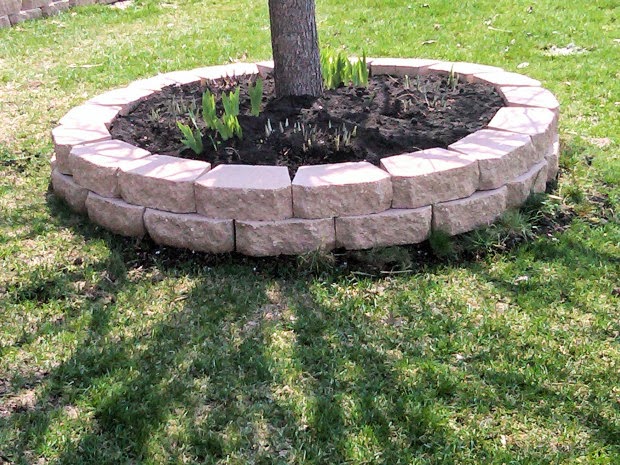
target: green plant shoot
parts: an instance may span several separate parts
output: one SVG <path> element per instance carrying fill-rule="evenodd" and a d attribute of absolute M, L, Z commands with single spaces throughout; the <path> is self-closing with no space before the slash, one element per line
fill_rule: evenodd
<path fill-rule="evenodd" d="M 216 129 L 215 122 L 217 121 L 216 106 L 215 101 L 215 97 L 208 89 L 203 93 L 202 100 L 202 105 L 203 119 L 207 128 L 210 129 Z"/>
<path fill-rule="evenodd" d="M 248 87 L 248 93 L 250 97 L 251 109 L 251 116 L 259 116 L 260 112 L 260 107 L 262 99 L 263 91 L 263 80 L 259 77 L 254 84 Z"/>

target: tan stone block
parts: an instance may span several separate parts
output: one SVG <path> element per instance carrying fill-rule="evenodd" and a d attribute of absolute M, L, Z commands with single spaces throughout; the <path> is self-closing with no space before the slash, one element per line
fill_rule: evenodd
<path fill-rule="evenodd" d="M 392 199 L 392 183 L 388 173 L 367 162 L 350 162 L 336 164 L 305 166 L 299 168 L 293 181 L 293 206 L 294 216 L 300 218 L 326 218 L 336 216 L 349 216 L 362 215 L 381 212 L 390 208 Z"/>
<path fill-rule="evenodd" d="M 12 25 L 15 25 L 27 21 L 42 18 L 42 12 L 40 8 L 34 8 L 36 9 L 23 10 L 18 13 L 14 14 L 8 16 L 10 21 Z"/>
<path fill-rule="evenodd" d="M 541 158 L 545 156 L 548 152 L 558 134 L 558 115 L 551 110 L 543 108 L 525 107 L 505 107 L 500 109 L 489 123 L 488 128 L 530 135 L 534 145 Z"/>
<path fill-rule="evenodd" d="M 402 77 L 406 75 L 408 76 L 423 75 L 428 73 L 428 68 L 433 65 L 438 64 L 439 60 L 408 58 L 368 58 L 367 61 L 370 65 L 372 75 L 389 75 Z"/>
<path fill-rule="evenodd" d="M 140 206 L 131 205 L 119 199 L 114 199 L 100 196 L 90 191 L 86 200 L 86 206 L 89 218 L 95 223 L 114 233 L 125 236 L 136 237 L 143 237 L 146 232 L 143 219 L 145 208 Z"/>
<path fill-rule="evenodd" d="M 478 161 L 480 174 L 479 185 L 479 190 L 489 190 L 498 188 L 526 171 L 533 165 L 541 160 L 539 153 L 535 149 L 531 140 L 530 136 L 524 134 L 510 133 L 503 131 L 484 129 L 471 134 L 449 146 L 450 150 L 457 151 Z"/>
<path fill-rule="evenodd" d="M 0 17 L 7 17 L 11 15 L 18 14 L 21 8 L 21 0 L 0 0 Z"/>
<path fill-rule="evenodd" d="M 86 206 L 85 204 L 89 191 L 75 183 L 72 176 L 65 175 L 56 169 L 54 169 L 51 176 L 53 189 L 56 195 L 61 198 L 64 199 L 71 209 L 79 213 L 86 213 Z"/>
<path fill-rule="evenodd" d="M 154 92 L 162 90 L 165 87 L 177 84 L 177 81 L 169 78 L 162 74 L 160 74 L 153 77 L 134 81 L 128 85 L 129 88 L 138 88 Z"/>
<path fill-rule="evenodd" d="M 217 253 L 232 252 L 234 248 L 234 231 L 233 220 L 215 219 L 206 218 L 196 214 L 180 214 L 160 211 L 147 208 L 144 219 L 147 232 L 156 243 L 168 246 L 193 250 L 203 252 Z"/>
<path fill-rule="evenodd" d="M 401 209 L 411 209 L 446 201 L 470 196 L 478 189 L 479 171 L 477 160 L 459 153 L 439 148 L 435 148 L 406 154 L 383 158 L 380 166 L 391 175 L 393 190 L 392 208 Z"/>
<path fill-rule="evenodd" d="M 393 209 L 383 212 L 369 215 L 335 218 L 336 238 L 337 247 L 343 247 L 350 250 L 366 249 L 370 248 L 419 243 L 427 239 L 431 231 L 432 207 L 428 206 L 422 208 L 412 209 Z"/>
<path fill-rule="evenodd" d="M 547 181 L 549 182 L 553 181 L 556 177 L 559 170 L 560 144 L 559 140 L 559 136 L 556 135 L 553 142 L 546 153 L 545 158 L 547 162 L 548 166 L 547 173 Z"/>
<path fill-rule="evenodd" d="M 179 70 L 181 71 L 174 71 L 163 74 L 162 76 L 167 79 L 174 81 L 176 84 L 181 85 L 188 84 L 194 82 L 200 81 L 201 77 L 197 74 L 191 71 Z"/>
<path fill-rule="evenodd" d="M 560 105 L 557 99 L 549 90 L 539 87 L 499 86 L 498 91 L 509 107 L 534 107 L 547 108 L 555 113 L 559 113 Z"/>
<path fill-rule="evenodd" d="M 331 251 L 335 246 L 335 233 L 334 222 L 333 218 L 308 220 L 295 218 L 280 221 L 256 222 L 235 221 L 236 241 L 236 250 L 243 254 L 253 256 L 271 256 L 283 254 L 288 255 L 302 254 L 318 250 Z"/>
<path fill-rule="evenodd" d="M 121 168 L 118 175 L 118 181 L 121 197 L 128 203 L 144 206 L 164 211 L 179 213 L 192 213 L 196 211 L 196 205 L 194 193 L 194 182 L 197 178 L 210 169 L 211 165 L 205 162 L 162 155 L 152 155 L 140 159 L 125 168 Z"/>
<path fill-rule="evenodd" d="M 51 157 L 50 162 L 50 172 L 53 172 L 57 167 L 57 160 L 55 155 L 54 153 Z"/>
<path fill-rule="evenodd" d="M 120 189 L 118 183 L 118 169 L 129 169 L 135 161 L 150 155 L 148 151 L 133 146 L 119 140 L 110 140 L 91 144 L 74 147 L 69 155 L 68 163 L 75 180 L 78 184 L 104 197 L 120 197 Z"/>
<path fill-rule="evenodd" d="M 474 82 L 476 73 L 477 74 L 488 72 L 500 72 L 504 71 L 502 68 L 474 63 L 462 62 L 439 62 L 439 63 L 432 65 L 428 68 L 429 72 L 434 72 L 445 75 L 453 72 L 459 75 L 459 78 L 468 82 Z"/>
<path fill-rule="evenodd" d="M 268 75 L 273 73 L 274 68 L 274 64 L 273 60 L 265 60 L 267 61 L 257 62 L 256 64 L 258 72 L 262 78 L 266 78 Z"/>
<path fill-rule="evenodd" d="M 72 109 L 59 120 L 59 124 L 66 126 L 74 126 L 81 123 L 87 122 L 92 125 L 97 124 L 103 124 L 108 128 L 110 127 L 111 123 L 121 110 L 122 106 L 108 106 L 88 104 L 85 104 Z"/>
<path fill-rule="evenodd" d="M 468 198 L 460 199 L 438 204 L 433 206 L 433 212 L 432 229 L 443 231 L 451 235 L 454 235 L 470 231 L 479 227 L 489 225 L 499 217 L 506 209 L 506 203 L 507 189 L 505 186 L 495 190 L 477 192 Z"/>
<path fill-rule="evenodd" d="M 228 218 L 247 221 L 265 221 L 280 220 L 292 217 L 292 198 L 291 183 L 287 168 L 280 166 L 226 165 L 219 165 L 196 180 L 195 185 L 196 205 L 198 213 L 211 218 Z"/>
<path fill-rule="evenodd" d="M 503 71 L 498 72 L 489 72 L 474 74 L 472 80 L 474 82 L 480 82 L 497 86 L 532 86 L 537 87 L 541 86 L 541 82 L 527 76 L 518 73 Z"/>
<path fill-rule="evenodd" d="M 506 184 L 507 190 L 506 204 L 507 208 L 512 208 L 521 206 L 533 192 L 544 192 L 546 188 L 547 172 L 547 162 L 544 160 L 535 165 L 525 173 Z"/>
<path fill-rule="evenodd" d="M 232 63 L 227 65 L 220 65 L 198 68 L 191 70 L 192 73 L 197 74 L 200 78 L 209 79 L 217 79 L 222 77 L 231 76 L 254 75 L 259 73 L 256 63 Z"/>
<path fill-rule="evenodd" d="M 133 87 L 128 87 L 116 89 L 106 92 L 95 97 L 86 102 L 88 104 L 105 106 L 120 107 L 119 114 L 121 115 L 125 115 L 132 111 L 140 102 L 152 95 L 154 91 L 138 87 Z"/>
<path fill-rule="evenodd" d="M 52 137 L 59 171 L 64 174 L 72 174 L 68 159 L 70 151 L 76 146 L 111 139 L 111 136 L 107 128 L 104 124 L 91 124 L 81 128 L 79 123 L 76 123 L 74 127 L 60 125 L 52 130 Z"/>
<path fill-rule="evenodd" d="M 8 16 L 0 16 L 0 29 L 5 28 L 7 28 L 11 26 L 11 23 Z"/>
<path fill-rule="evenodd" d="M 49 5 L 50 1 L 48 0 L 22 0 L 21 9 L 22 10 L 30 10 L 44 7 Z"/>
<path fill-rule="evenodd" d="M 48 6 L 42 7 L 42 12 L 44 17 L 52 16 L 60 13 L 67 10 L 71 7 L 69 0 L 61 0 L 50 3 Z"/>

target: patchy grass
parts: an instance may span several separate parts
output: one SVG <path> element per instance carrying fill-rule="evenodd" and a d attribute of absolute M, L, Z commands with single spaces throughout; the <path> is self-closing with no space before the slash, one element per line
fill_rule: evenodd
<path fill-rule="evenodd" d="M 315 255 L 280 261 L 181 253 L 114 236 L 94 226 L 48 194 L 51 127 L 69 108 L 103 91 L 160 72 L 243 59 L 266 59 L 270 52 L 266 1 L 223 2 L 142 0 L 124 11 L 96 5 L 0 32 L 0 460 L 18 464 L 220 463 L 611 464 L 620 463 L 620 321 L 619 129 L 620 81 L 617 66 L 620 6 L 614 0 L 517 2 L 481 0 L 452 3 L 360 0 L 349 5 L 331 0 L 317 2 L 321 42 L 374 56 L 419 56 L 486 63 L 524 72 L 544 82 L 561 100 L 562 170 L 550 196 L 489 228 L 455 240 L 436 236 L 428 247 L 378 250 L 343 257 Z M 585 54 L 551 57 L 547 50 L 572 43 L 588 50 Z M 432 247 L 442 260 L 428 259 Z"/>

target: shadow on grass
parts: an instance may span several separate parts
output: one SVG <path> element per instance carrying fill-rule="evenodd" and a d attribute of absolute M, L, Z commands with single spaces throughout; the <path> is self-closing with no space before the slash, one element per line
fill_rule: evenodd
<path fill-rule="evenodd" d="M 383 294 L 377 287 L 391 285 L 383 280 L 360 280 L 334 275 L 320 282 L 295 275 L 292 268 L 278 269 L 283 262 L 195 255 L 161 249 L 116 238 L 72 217 L 64 224 L 90 240 L 104 241 L 110 256 L 79 272 L 33 273 L 29 282 L 11 296 L 12 301 L 66 305 L 62 320 L 22 334 L 14 345 L 27 345 L 43 338 L 53 341 L 74 328 L 78 332 L 70 354 L 57 366 L 23 375 L 13 391 L 33 390 L 37 399 L 32 406 L 1 410 L 0 429 L 12 436 L 11 447 L 0 452 L 14 463 L 27 464 L 46 457 L 47 462 L 72 464 L 167 463 L 548 463 L 599 453 L 607 454 L 610 463 L 620 458 L 617 407 L 610 396 L 577 403 L 566 366 L 570 356 L 547 354 L 536 342 L 517 343 L 521 330 L 499 322 L 481 327 L 467 316 L 468 298 L 455 294 L 446 302 L 434 295 L 437 289 L 401 278 L 406 287 Z M 541 443 L 553 438 L 559 429 L 580 425 L 573 433 L 588 432 L 593 444 L 576 450 L 559 442 L 545 449 L 533 438 L 510 437 L 527 420 L 540 429 Z M 561 260 L 565 266 L 591 266 L 596 259 L 612 263 L 615 257 L 553 243 L 533 252 L 542 260 Z M 518 287 L 497 277 L 483 264 L 464 264 L 461 269 L 498 288 L 501 295 L 535 294 L 537 289 Z M 67 300 L 66 285 L 83 280 L 86 271 L 99 277 L 83 300 Z M 487 349 L 460 361 L 456 356 L 467 349 L 467 340 Z M 161 273 L 157 281 L 131 278 L 132 271 Z M 62 225 L 66 214 L 59 210 L 54 216 Z M 540 302 L 542 308 L 555 302 L 554 297 Z M 441 273 L 440 268 L 427 270 L 428 274 Z"/>

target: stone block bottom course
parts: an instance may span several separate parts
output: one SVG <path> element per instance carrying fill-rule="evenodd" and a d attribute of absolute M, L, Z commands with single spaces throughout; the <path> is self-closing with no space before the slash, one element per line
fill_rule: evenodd
<path fill-rule="evenodd" d="M 52 160 L 52 185 L 55 193 L 77 212 L 86 213 L 94 223 L 123 236 L 141 237 L 148 234 L 157 244 L 212 253 L 236 252 L 254 256 L 298 254 L 341 247 L 350 250 L 419 243 L 438 230 L 454 235 L 493 223 L 506 209 L 519 207 L 533 192 L 544 192 L 546 183 L 557 176 L 559 153 L 558 125 L 559 103 L 536 79 L 484 65 L 421 59 L 369 59 L 373 74 L 415 75 L 454 70 L 465 81 L 493 84 L 507 105 L 499 110 L 487 127 L 464 138 L 445 149 L 437 148 L 384 157 L 379 168 L 364 161 L 301 167 L 292 181 L 285 166 L 220 165 L 214 168 L 208 163 L 155 154 L 111 138 L 108 129 L 115 116 L 129 112 L 143 99 L 167 86 L 233 75 L 270 73 L 273 62 L 245 63 L 178 71 L 134 82 L 127 87 L 106 92 L 71 110 L 52 132 L 56 152 Z"/>

